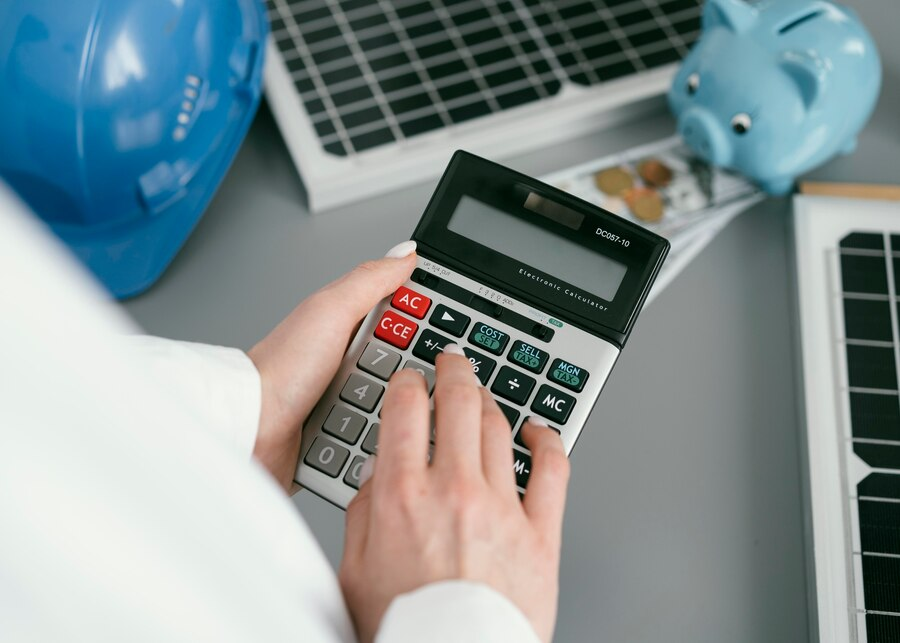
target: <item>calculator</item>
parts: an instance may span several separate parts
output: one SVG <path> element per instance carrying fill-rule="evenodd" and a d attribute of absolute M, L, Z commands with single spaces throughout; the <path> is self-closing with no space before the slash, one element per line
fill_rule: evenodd
<path fill-rule="evenodd" d="M 461 346 L 479 380 L 493 395 L 510 424 L 515 479 L 520 492 L 526 492 L 531 456 L 520 434 L 522 425 L 535 414 L 560 433 L 567 455 L 572 450 L 621 351 L 670 247 L 665 239 L 603 209 L 522 174 L 460 150 L 454 154 L 411 238 L 417 242 L 417 265 L 409 281 L 375 307 L 362 322 L 335 377 L 305 424 L 295 481 L 343 509 L 358 491 L 360 470 L 367 457 L 377 453 L 380 409 L 392 373 L 407 367 L 422 373 L 432 394 L 435 381 L 435 358 L 449 342 Z"/>

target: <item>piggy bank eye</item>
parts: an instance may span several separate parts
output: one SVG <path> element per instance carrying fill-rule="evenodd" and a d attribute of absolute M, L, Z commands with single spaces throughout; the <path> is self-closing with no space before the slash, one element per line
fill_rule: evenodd
<path fill-rule="evenodd" d="M 739 113 L 732 118 L 731 123 L 732 130 L 737 134 L 740 135 L 746 134 L 752 127 L 752 119 L 747 113 Z"/>
<path fill-rule="evenodd" d="M 687 82 L 687 91 L 688 95 L 694 95 L 698 90 L 700 86 L 700 77 L 698 73 L 693 73 L 688 76 Z"/>

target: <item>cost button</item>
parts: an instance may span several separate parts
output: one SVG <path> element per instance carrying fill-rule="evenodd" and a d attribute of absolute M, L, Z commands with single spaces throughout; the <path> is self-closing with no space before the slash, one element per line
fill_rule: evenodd
<path fill-rule="evenodd" d="M 484 323 L 476 323 L 468 338 L 469 342 L 480 346 L 492 353 L 498 355 L 502 354 L 509 340 L 509 335 Z"/>

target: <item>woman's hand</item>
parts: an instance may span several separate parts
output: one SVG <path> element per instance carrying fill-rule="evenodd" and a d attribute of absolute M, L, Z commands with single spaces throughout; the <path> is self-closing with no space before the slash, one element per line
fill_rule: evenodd
<path fill-rule="evenodd" d="M 436 581 L 459 579 L 482 582 L 506 596 L 523 611 L 542 640 L 550 642 L 556 618 L 561 529 L 569 467 L 558 433 L 532 422 L 524 427 L 524 438 L 532 453 L 532 471 L 523 503 L 515 487 L 510 425 L 489 393 L 480 384 L 459 347 L 450 344 L 437 359 L 437 377 L 434 391 L 436 439 L 433 456 L 429 466 L 429 397 L 424 378 L 414 370 L 401 370 L 392 377 L 383 405 L 377 460 L 373 456 L 374 472 L 348 507 L 345 550 L 339 578 L 362 643 L 372 642 L 389 604 L 399 595 Z"/>
<path fill-rule="evenodd" d="M 302 425 L 336 373 L 349 342 L 359 323 L 381 299 L 392 293 L 408 279 L 415 266 L 415 242 L 409 240 L 393 248 L 383 259 L 362 264 L 348 274 L 313 294 L 301 303 L 267 336 L 248 352 L 260 374 L 262 382 L 262 409 L 254 455 L 287 491 L 291 488 L 300 448 Z"/>

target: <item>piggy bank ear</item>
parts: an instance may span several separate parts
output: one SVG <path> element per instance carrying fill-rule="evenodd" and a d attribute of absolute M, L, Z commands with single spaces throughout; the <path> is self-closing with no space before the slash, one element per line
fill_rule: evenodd
<path fill-rule="evenodd" d="M 758 11 L 743 0 L 707 0 L 703 15 L 703 26 L 704 30 L 719 26 L 723 27 L 735 32 L 747 31 L 756 22 L 758 15 Z"/>
<path fill-rule="evenodd" d="M 781 55 L 780 67 L 797 86 L 807 109 L 812 108 L 823 94 L 827 76 L 824 62 L 816 54 L 805 51 L 788 51 Z"/>

